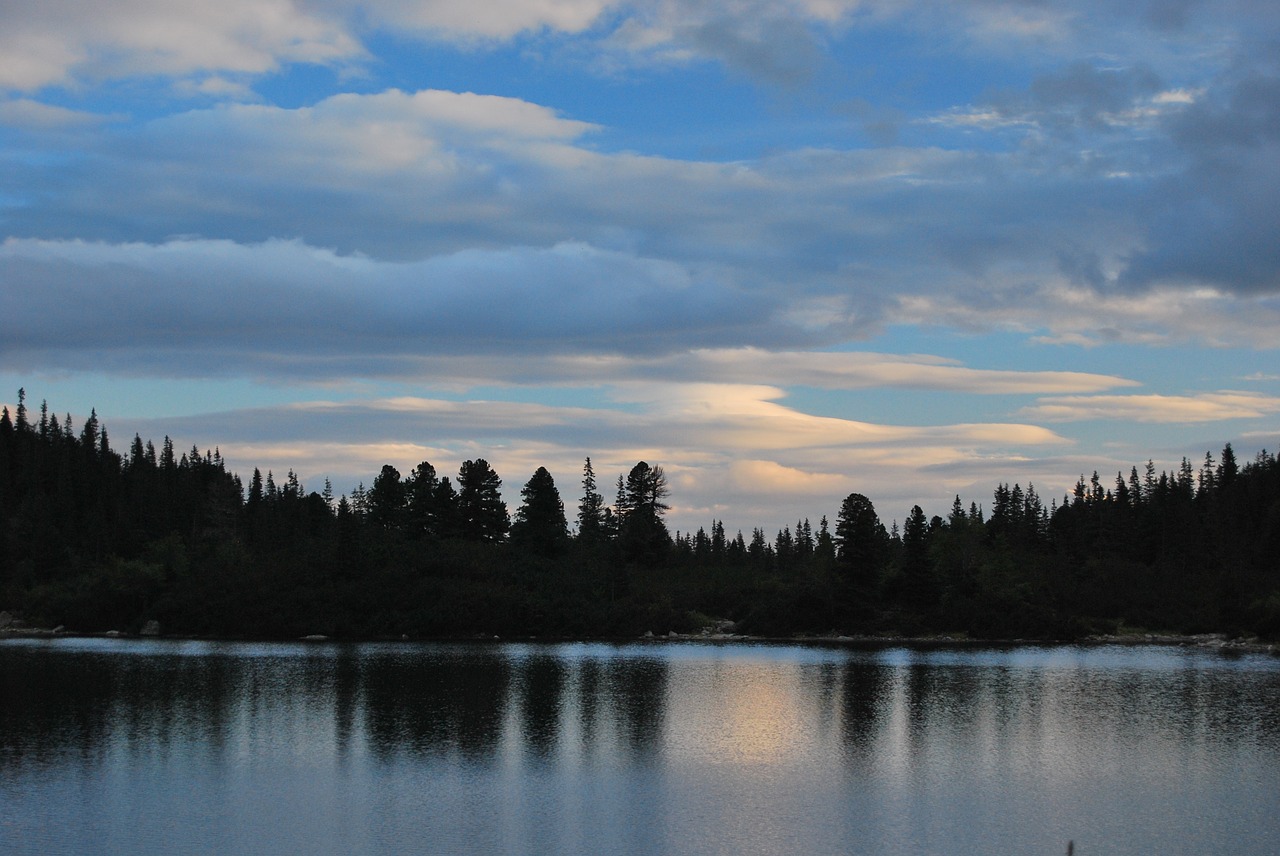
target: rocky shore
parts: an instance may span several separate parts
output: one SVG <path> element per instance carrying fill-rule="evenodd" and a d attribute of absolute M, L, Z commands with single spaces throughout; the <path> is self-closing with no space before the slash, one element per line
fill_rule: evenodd
<path fill-rule="evenodd" d="M 1048 640 L 1026 639 L 980 639 L 947 635 L 926 636 L 825 634 L 772 637 L 738 633 L 734 621 L 719 620 L 697 632 L 656 634 L 649 630 L 638 638 L 646 642 L 702 642 L 888 646 L 895 645 L 953 647 L 1004 645 L 1039 646 L 1057 644 L 1088 645 L 1148 645 L 1194 647 L 1234 652 L 1280 655 L 1280 645 L 1251 638 L 1233 637 L 1223 633 L 1211 633 L 1190 635 L 1140 632 L 1120 634 L 1093 635 L 1078 639 Z M 136 634 L 115 630 L 88 632 L 69 630 L 62 626 L 50 628 L 30 626 L 12 613 L 0 611 L 0 638 L 160 638 L 164 636 L 160 624 L 154 620 L 146 622 Z M 303 636 L 303 641 L 333 641 L 328 635 Z M 531 637 L 527 641 L 564 641 Z M 497 640 L 498 637 L 483 636 L 484 640 Z M 409 641 L 408 637 L 400 636 L 401 641 Z M 526 641 L 512 638 L 505 641 Z"/>

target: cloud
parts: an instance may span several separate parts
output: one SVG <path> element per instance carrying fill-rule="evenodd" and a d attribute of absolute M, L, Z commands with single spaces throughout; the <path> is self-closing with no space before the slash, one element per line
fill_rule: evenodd
<path fill-rule="evenodd" d="M 1266 295 L 1243 297 L 1206 288 L 1179 289 L 1166 286 L 1133 293 L 1110 290 L 1101 292 L 1047 276 L 1044 286 L 1005 294 L 993 289 L 979 294 L 937 295 L 911 295 L 900 299 L 896 307 L 886 313 L 886 320 L 900 324 L 934 324 L 969 330 L 1005 329 L 1032 334 L 1035 342 L 1090 347 L 1120 343 L 1161 346 L 1191 343 L 1223 347 L 1274 348 L 1274 331 L 1280 323 L 1280 301 Z"/>
<path fill-rule="evenodd" d="M 439 37 L 507 39 L 526 31 L 547 29 L 567 33 L 577 33 L 589 28 L 611 7 L 623 5 L 612 0 L 465 0 L 433 0 L 429 2 L 413 2 L 409 0 L 365 0 L 361 2 L 331 4 L 350 7 L 350 14 L 367 17 L 374 26 L 402 31 L 408 29 Z"/>
<path fill-rule="evenodd" d="M 295 470 L 311 490 L 327 475 L 343 493 L 362 480 L 367 485 L 384 462 L 405 472 L 427 459 L 442 473 L 453 473 L 463 460 L 485 456 L 504 479 L 508 503 L 517 504 L 519 487 L 537 466 L 546 466 L 555 477 L 567 506 L 573 507 L 583 459 L 590 455 L 602 486 L 641 459 L 664 466 L 673 485 L 671 526 L 688 530 L 725 516 L 724 500 L 733 498 L 731 527 L 780 527 L 804 517 L 834 516 L 841 498 L 855 489 L 904 508 L 921 501 L 943 513 L 953 494 L 974 481 L 964 462 L 982 461 L 988 472 L 1004 463 L 1015 469 L 1029 450 L 1061 449 L 1071 444 L 1047 430 L 1018 424 L 891 426 L 813 416 L 778 403 L 779 391 L 763 387 L 705 384 L 650 384 L 621 388 L 614 406 L 560 406 L 496 400 L 460 401 L 415 397 L 339 401 L 323 400 L 154 420 L 106 420 L 113 436 L 173 436 L 179 448 L 217 445 L 233 470 Z"/>
<path fill-rule="evenodd" d="M 1149 125 L 1150 117 L 1160 107 L 1171 109 L 1184 104 L 1182 100 L 1169 98 L 1159 78 L 1151 69 L 1140 66 L 1121 68 L 1103 68 L 1086 61 L 1077 61 L 1064 68 L 1034 79 L 1025 91 L 1007 93 L 997 97 L 993 105 L 1001 123 L 1061 131 L 1077 128 L 1099 131 L 1141 123 Z"/>
<path fill-rule="evenodd" d="M 729 475 L 736 487 L 735 495 L 750 494 L 776 495 L 781 494 L 811 494 L 819 492 L 827 492 L 834 496 L 849 482 L 847 476 L 834 473 L 813 473 L 794 467 L 788 467 L 770 460 L 738 460 L 729 465 Z"/>
<path fill-rule="evenodd" d="M 714 279 L 696 276 L 679 265 L 579 244 L 558 244 L 552 247 L 462 251 L 417 262 L 381 262 L 280 241 L 245 247 L 228 241 L 182 240 L 159 245 L 9 240 L 0 246 L 5 312 L 1 348 L 10 365 L 113 365 L 116 369 L 188 376 L 229 371 L 323 377 L 333 357 L 341 374 L 401 374 L 415 365 L 397 361 L 450 353 L 510 354 L 583 351 L 641 353 L 766 334 L 776 307 L 759 296 L 744 295 Z"/>
<path fill-rule="evenodd" d="M 1038 404 L 1018 411 L 1021 417 L 1052 422 L 1071 422 L 1088 420 L 1133 421 L 1145 423 L 1193 423 L 1255 418 L 1280 412 L 1280 397 L 1244 392 L 1225 391 L 1185 396 L 1156 395 L 1108 396 L 1069 396 L 1043 398 Z"/>
<path fill-rule="evenodd" d="M 1280 68 L 1254 68 L 1239 77 L 1232 74 L 1169 120 L 1170 137 L 1189 160 L 1187 168 L 1161 181 L 1151 194 L 1149 224 L 1145 240 L 1136 249 L 1118 280 L 1122 288 L 1139 289 L 1161 284 L 1206 285 L 1242 295 L 1280 294 L 1280 247 L 1274 238 L 1280 231 L 1280 151 Z"/>
<path fill-rule="evenodd" d="M 1180 200 L 1169 200 L 1167 215 L 1148 210 L 1166 189 L 1163 180 L 1113 178 L 1104 169 L 1029 165 L 1022 154 L 895 148 L 861 151 L 800 149 L 727 165 L 597 151 L 587 146 L 599 126 L 524 100 L 470 93 L 390 90 L 372 95 L 341 94 L 297 110 L 258 104 L 223 105 L 75 139 L 61 158 L 44 158 L 11 172 L 4 225 L 10 235 L 164 246 L 173 235 L 213 235 L 247 247 L 277 246 L 282 238 L 333 249 L 335 256 L 447 266 L 451 276 L 511 275 L 518 258 L 562 247 L 590 246 L 575 266 L 585 275 L 589 259 L 643 259 L 614 273 L 595 267 L 601 282 L 638 275 L 684 278 L 687 319 L 667 313 L 681 346 L 814 347 L 874 333 L 882 323 L 946 324 L 967 329 L 1020 329 L 1053 341 L 1269 341 L 1278 309 L 1265 301 L 1275 251 L 1269 216 L 1276 199 L 1263 180 L 1222 201 L 1225 210 L 1260 215 L 1235 229 L 1218 229 L 1210 217 L 1176 246 L 1171 239 L 1192 228 Z M 1221 286 L 1210 290 L 1186 271 L 1193 257 Z M 170 247 L 166 257 L 204 257 L 191 245 Z M 773 332 L 743 322 L 743 313 L 777 322 Z M 717 311 L 729 293 L 743 308 Z M 1164 220 L 1170 235 L 1158 238 L 1151 224 Z M 609 289 L 581 284 L 596 301 Z M 186 277 L 175 263 L 165 275 Z"/>
<path fill-rule="evenodd" d="M 726 382 L 745 382 L 749 379 L 772 384 L 794 384 L 831 389 L 859 389 L 882 388 L 942 390 L 979 394 L 1043 393 L 1050 390 L 1083 392 L 1138 385 L 1136 381 L 1113 376 L 1061 371 L 1028 371 L 972 369 L 933 357 L 841 352 L 775 352 L 749 348 L 731 350 L 699 351 L 680 360 L 693 365 L 700 374 Z"/>
<path fill-rule="evenodd" d="M 116 0 L 110 4 L 81 0 L 47 0 L 38 4 L 0 3 L 0 53 L 6 60 L 0 67 L 0 89 L 34 90 L 51 85 L 66 85 L 78 80 L 95 81 L 119 77 L 162 75 L 180 76 L 211 71 L 258 73 L 274 70 L 286 62 L 331 63 L 353 59 L 362 53 L 358 42 L 340 23 L 308 12 L 291 0 L 222 0 L 212 4 L 197 0 Z"/>
<path fill-rule="evenodd" d="M 112 117 L 45 104 L 29 99 L 20 98 L 0 102 L 0 125 L 38 131 L 90 128 L 111 121 Z"/>

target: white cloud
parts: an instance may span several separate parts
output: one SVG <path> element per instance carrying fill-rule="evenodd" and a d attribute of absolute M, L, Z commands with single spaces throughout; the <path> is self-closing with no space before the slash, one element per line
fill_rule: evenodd
<path fill-rule="evenodd" d="M 0 124 L 24 129 L 41 131 L 85 128 L 94 127 L 110 121 L 112 117 L 45 104 L 29 99 L 13 99 L 6 101 L 0 101 Z"/>
<path fill-rule="evenodd" d="M 578 244 L 487 251 L 469 250 L 415 262 L 381 262 L 279 241 L 245 247 L 228 241 L 182 240 L 159 245 L 9 240 L 0 246 L 0 265 L 7 273 L 0 287 L 8 310 L 1 322 L 4 355 L 11 366 L 115 364 L 117 368 L 184 375 L 223 371 L 323 373 L 333 357 L 341 374 L 401 374 L 418 366 L 418 358 L 451 353 L 514 354 L 555 351 L 642 352 L 705 343 L 755 327 L 759 336 L 771 325 L 772 305 L 670 263 Z M 717 325 L 707 329 L 699 319 L 715 315 Z"/>
<path fill-rule="evenodd" d="M 575 506 L 583 458 L 591 456 L 601 486 L 610 500 L 613 479 L 641 459 L 664 466 L 673 485 L 671 525 L 686 531 L 725 515 L 724 501 L 732 500 L 730 528 L 781 527 L 804 517 L 834 516 L 842 497 L 857 489 L 892 507 L 922 502 L 942 513 L 956 491 L 964 490 L 975 479 L 967 464 L 1024 469 L 1027 450 L 1064 448 L 1070 443 L 1046 430 L 1016 424 L 905 426 L 879 425 L 812 416 L 774 401 L 779 391 L 758 387 L 676 384 L 626 387 L 623 406 L 558 406 L 494 400 L 455 401 L 417 397 L 347 401 L 320 400 L 276 407 L 203 414 L 187 418 L 107 423 L 112 436 L 171 435 L 180 447 L 217 445 L 233 470 L 295 470 L 311 490 L 329 475 L 341 493 L 363 480 L 367 486 L 383 462 L 405 472 L 427 459 L 443 474 L 452 474 L 464 460 L 484 456 L 502 476 L 508 503 L 517 504 L 519 488 L 537 466 L 548 466 L 568 507 Z"/>
<path fill-rule="evenodd" d="M 1052 422 L 1070 422 L 1088 420 L 1132 421 L 1147 423 L 1192 423 L 1255 418 L 1280 412 L 1280 397 L 1244 392 L 1225 391 L 1192 395 L 1070 396 L 1043 398 L 1038 404 L 1018 411 L 1021 417 Z"/>
<path fill-rule="evenodd" d="M 1273 348 L 1280 319 L 1280 301 L 1271 296 L 1242 297 L 1205 288 L 1185 289 L 1162 287 L 1139 292 L 1097 291 L 1047 277 L 1044 286 L 1002 294 L 997 288 L 973 295 L 910 295 L 886 313 L 888 321 L 901 324 L 937 324 L 972 330 L 1012 330 L 1033 334 L 1036 342 L 1088 347 L 1118 343 L 1163 346 L 1191 343 L 1222 347 Z"/>
<path fill-rule="evenodd" d="M 0 88 L 31 90 L 46 86 L 68 84 L 79 78 L 91 81 L 124 76 L 183 75 L 213 71 L 258 73 L 274 70 L 283 62 L 329 63 L 357 58 L 362 51 L 357 40 L 340 23 L 309 13 L 290 0 L 220 0 L 216 4 L 195 0 L 114 0 L 109 4 L 88 0 L 45 0 L 39 3 L 0 3 L 0 79 Z"/>
<path fill-rule="evenodd" d="M 361 2 L 341 3 L 353 8 L 351 12 L 366 16 L 377 26 L 392 28 L 423 30 L 430 34 L 468 38 L 507 39 L 525 31 L 547 29 L 570 33 L 580 32 L 591 26 L 611 7 L 622 5 L 614 0 L 365 0 Z"/>
<path fill-rule="evenodd" d="M 1068 371 L 1028 371 L 976 369 L 957 365 L 952 361 L 921 355 L 909 356 L 854 352 L 776 351 L 746 348 L 697 351 L 680 359 L 693 364 L 699 373 L 725 382 L 753 380 L 777 385 L 792 384 L 831 389 L 858 389 L 881 388 L 945 390 L 977 394 L 1005 394 L 1097 391 L 1122 386 L 1135 386 L 1138 382 L 1119 377 Z"/>

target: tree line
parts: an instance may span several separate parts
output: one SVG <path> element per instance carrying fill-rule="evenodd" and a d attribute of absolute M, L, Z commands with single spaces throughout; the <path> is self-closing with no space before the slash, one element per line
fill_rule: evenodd
<path fill-rule="evenodd" d="M 962 634 L 975 638 L 1069 638 L 1134 629 L 1280 636 L 1280 463 L 1265 450 L 1241 466 L 1229 444 L 1195 468 L 1185 458 L 1177 472 L 1157 472 L 1152 462 L 1109 480 L 1081 477 L 1072 493 L 1044 504 L 1033 486 L 997 484 L 988 508 L 956 497 L 949 515 L 927 517 L 918 505 L 886 528 L 869 497 L 853 492 L 840 503 L 833 522 L 802 519 L 776 533 L 727 533 L 721 520 L 692 532 L 670 532 L 664 519 L 670 488 L 662 467 L 641 461 L 617 479 L 612 502 L 602 494 L 590 457 L 583 462 L 576 506 L 568 512 L 552 474 L 540 466 L 522 487 L 514 515 L 501 498 L 501 479 L 485 459 L 466 460 L 452 478 L 425 460 L 405 475 L 389 464 L 348 494 L 306 490 L 295 473 L 253 472 L 246 487 L 215 449 L 178 452 L 167 436 L 159 447 L 135 435 L 126 453 L 114 450 L 95 412 L 78 428 L 42 406 L 30 414 L 22 390 L 15 413 L 0 411 L 0 606 L 34 623 L 83 631 L 136 631 L 149 620 L 176 634 L 283 638 L 316 633 L 347 638 L 517 635 L 620 638 L 649 630 L 690 632 L 730 619 L 740 632 L 768 635 Z"/>

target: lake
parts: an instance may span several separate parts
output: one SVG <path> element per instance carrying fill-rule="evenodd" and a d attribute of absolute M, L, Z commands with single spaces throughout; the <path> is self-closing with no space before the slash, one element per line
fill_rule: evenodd
<path fill-rule="evenodd" d="M 1276 854 L 1280 839 L 1280 658 L 1187 647 L 1089 647 L 911 648 L 689 643 L 584 644 L 278 644 L 118 639 L 0 640 L 0 853 L 13 854 L 735 854 L 1064 854 L 1071 840 L 1077 854 Z"/>

